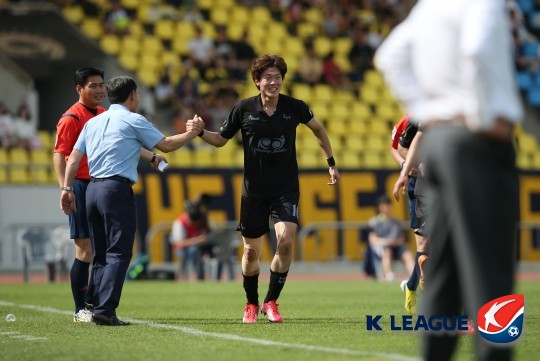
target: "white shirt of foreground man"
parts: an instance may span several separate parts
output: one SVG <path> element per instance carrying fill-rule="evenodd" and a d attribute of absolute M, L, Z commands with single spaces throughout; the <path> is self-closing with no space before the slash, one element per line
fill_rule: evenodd
<path fill-rule="evenodd" d="M 468 128 L 473 131 L 488 131 L 493 128 L 498 117 L 504 118 L 514 124 L 521 119 L 523 110 L 516 90 L 511 49 L 510 31 L 503 0 L 454 0 L 450 1 L 428 0 L 420 0 L 405 20 L 393 30 L 377 51 L 375 58 L 375 62 L 394 94 L 414 116 L 415 120 L 422 122 L 453 120 L 460 118 L 464 120 Z"/>

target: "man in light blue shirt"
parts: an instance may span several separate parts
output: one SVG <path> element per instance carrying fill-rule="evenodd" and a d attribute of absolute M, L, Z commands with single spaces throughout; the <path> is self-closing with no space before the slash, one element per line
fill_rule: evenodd
<path fill-rule="evenodd" d="M 109 110 L 90 120 L 84 127 L 68 160 L 61 198 L 61 208 L 67 215 L 77 209 L 72 186 L 79 163 L 85 154 L 87 155 L 91 179 L 86 196 L 86 206 L 94 255 L 92 274 L 94 285 L 94 304 L 93 321 L 98 325 L 121 326 L 130 324 L 118 319 L 116 314 L 126 273 L 131 259 L 136 227 L 136 208 L 135 199 L 131 185 L 137 182 L 137 166 L 139 161 L 141 148 L 151 149 L 155 148 L 166 153 L 180 148 L 200 133 L 205 125 L 198 116 L 189 125 L 185 133 L 166 137 L 141 115 L 135 112 L 140 102 L 136 82 L 130 77 L 122 76 L 111 79 L 107 84 L 107 91 L 111 105 Z M 154 154 L 157 159 L 166 159 L 162 156 Z M 152 157 L 151 162 L 157 160 Z"/>

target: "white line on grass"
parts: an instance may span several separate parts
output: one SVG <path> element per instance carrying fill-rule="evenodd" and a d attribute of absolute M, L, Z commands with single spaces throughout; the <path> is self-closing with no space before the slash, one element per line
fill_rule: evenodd
<path fill-rule="evenodd" d="M 130 319 L 125 319 L 133 323 L 140 324 L 156 328 L 174 330 L 191 335 L 236 341 L 252 343 L 265 346 L 272 346 L 293 349 L 299 349 L 309 351 L 314 351 L 338 354 L 342 354 L 356 356 L 364 356 L 381 357 L 392 360 L 401 361 L 418 361 L 418 358 L 391 353 L 377 352 L 373 352 L 342 348 L 337 348 L 305 344 L 289 343 L 253 338 L 238 336 L 239 335 L 208 332 L 193 328 L 188 327 L 157 323 L 142 320 Z M 0 300 L 0 306 L 12 306 L 44 312 L 69 315 L 72 315 L 72 312 L 52 308 L 33 305 L 17 304 Z"/>

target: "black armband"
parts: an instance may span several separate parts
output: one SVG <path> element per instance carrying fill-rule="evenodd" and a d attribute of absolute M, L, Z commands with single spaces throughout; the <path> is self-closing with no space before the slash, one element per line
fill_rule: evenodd
<path fill-rule="evenodd" d="M 336 163 L 333 156 L 332 156 L 328 158 L 327 157 L 327 162 L 329 167 L 332 167 L 336 165 Z"/>
<path fill-rule="evenodd" d="M 198 135 L 198 137 L 203 137 L 205 130 L 203 129 Z"/>
<path fill-rule="evenodd" d="M 150 159 L 150 163 L 153 163 L 155 161 L 156 157 L 156 153 L 153 153 L 153 156 L 151 160 Z"/>

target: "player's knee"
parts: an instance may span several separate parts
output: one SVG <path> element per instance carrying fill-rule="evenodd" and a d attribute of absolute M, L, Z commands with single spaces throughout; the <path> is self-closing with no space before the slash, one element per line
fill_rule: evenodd
<path fill-rule="evenodd" d="M 277 249 L 276 253 L 283 256 L 287 256 L 291 254 L 292 252 L 293 239 L 291 238 L 282 238 L 280 242 Z"/>
<path fill-rule="evenodd" d="M 258 260 L 259 259 L 259 255 L 257 251 L 254 248 L 246 247 L 244 249 L 244 258 L 249 262 L 254 262 Z"/>

